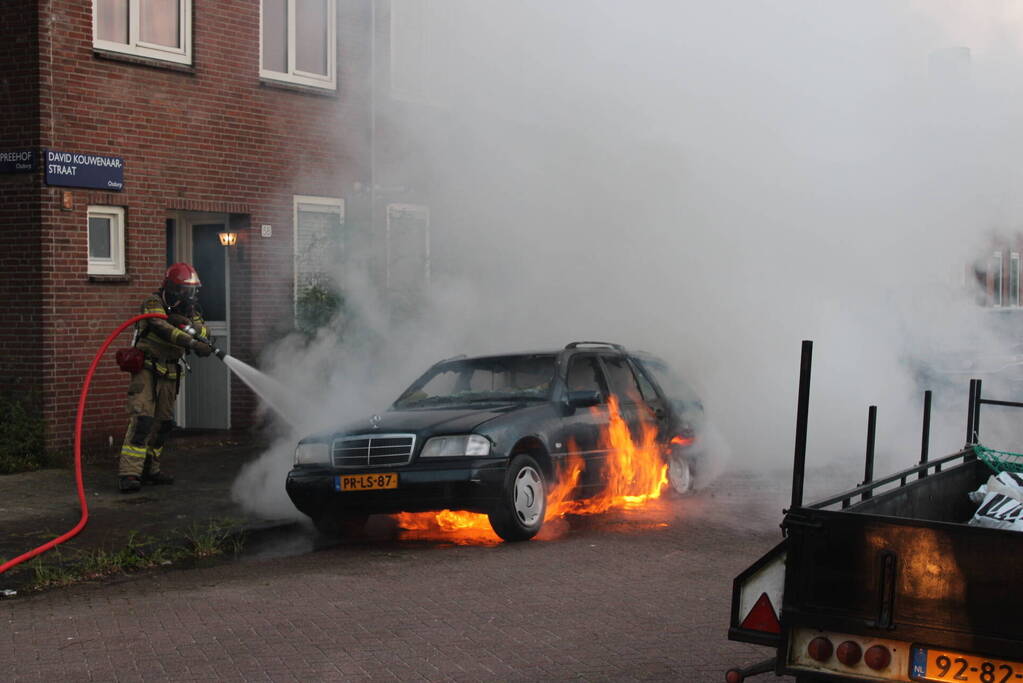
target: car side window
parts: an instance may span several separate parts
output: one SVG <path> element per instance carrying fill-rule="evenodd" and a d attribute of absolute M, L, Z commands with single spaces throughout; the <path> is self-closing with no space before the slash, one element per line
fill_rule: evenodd
<path fill-rule="evenodd" d="M 659 396 L 651 383 L 642 370 L 638 368 L 634 368 L 635 374 L 639 384 L 641 395 L 644 401 L 648 403 L 659 401 Z"/>
<path fill-rule="evenodd" d="M 641 399 L 642 393 L 635 377 L 625 358 L 620 356 L 604 356 L 603 361 L 607 370 L 609 386 L 611 393 L 617 396 L 620 402 L 635 402 Z"/>
<path fill-rule="evenodd" d="M 599 365 L 595 356 L 575 356 L 570 362 L 567 377 L 567 386 L 569 391 L 598 391 L 603 397 L 604 393 L 602 385 Z"/>

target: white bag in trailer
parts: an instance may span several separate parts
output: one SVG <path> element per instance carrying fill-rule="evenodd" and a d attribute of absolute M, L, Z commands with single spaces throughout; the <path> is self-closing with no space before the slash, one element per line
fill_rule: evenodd
<path fill-rule="evenodd" d="M 1003 472 L 996 475 L 992 475 L 984 485 L 970 494 L 970 499 L 981 504 L 968 524 L 979 526 L 1023 531 L 1023 475 L 1010 472 Z"/>
<path fill-rule="evenodd" d="M 971 500 L 979 505 L 988 493 L 1000 493 L 1023 502 L 1023 474 L 1008 472 L 1003 472 L 996 475 L 991 475 L 988 480 L 975 491 L 968 493 Z"/>

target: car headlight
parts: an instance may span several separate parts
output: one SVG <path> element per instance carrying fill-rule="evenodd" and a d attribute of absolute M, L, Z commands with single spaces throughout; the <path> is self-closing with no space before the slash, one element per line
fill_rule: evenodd
<path fill-rule="evenodd" d="M 308 443 L 301 443 L 296 447 L 294 462 L 295 465 L 309 464 L 327 464 L 329 461 L 329 449 L 327 443 L 312 442 Z"/>
<path fill-rule="evenodd" d="M 473 434 L 471 435 L 445 436 L 433 437 L 426 442 L 420 455 L 421 458 L 438 457 L 481 456 L 490 455 L 491 443 L 487 438 L 480 435 Z"/>

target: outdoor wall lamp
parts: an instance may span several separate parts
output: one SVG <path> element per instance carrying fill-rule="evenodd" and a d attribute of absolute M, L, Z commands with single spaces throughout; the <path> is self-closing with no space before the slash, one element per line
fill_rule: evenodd
<path fill-rule="evenodd" d="M 234 246 L 237 242 L 237 232 L 219 232 L 218 235 L 220 242 L 223 246 Z"/>

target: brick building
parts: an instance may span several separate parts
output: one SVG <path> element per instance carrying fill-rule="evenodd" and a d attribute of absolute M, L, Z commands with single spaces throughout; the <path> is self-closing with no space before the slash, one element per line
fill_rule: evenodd
<path fill-rule="evenodd" d="M 203 278 L 202 302 L 212 329 L 230 353 L 246 361 L 256 358 L 265 341 L 292 324 L 297 289 L 315 283 L 326 249 L 363 241 L 372 244 L 372 212 L 360 189 L 372 181 L 371 0 L 275 0 L 198 3 L 193 0 L 11 0 L 0 4 L 0 191 L 0 293 L 6 323 L 0 333 L 0 391 L 39 390 L 49 447 L 64 448 L 70 443 L 81 380 L 95 351 L 109 332 L 137 312 L 142 298 L 158 286 L 168 262 L 193 261 Z M 196 361 L 179 397 L 178 422 L 189 428 L 243 428 L 250 424 L 255 398 L 213 358 Z M 86 417 L 86 444 L 116 448 L 123 434 L 125 378 L 110 356 L 97 372 Z M 236 234 L 236 244 L 223 247 L 220 234 Z M 115 347 L 129 344 L 127 332 Z"/>

